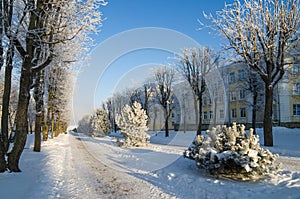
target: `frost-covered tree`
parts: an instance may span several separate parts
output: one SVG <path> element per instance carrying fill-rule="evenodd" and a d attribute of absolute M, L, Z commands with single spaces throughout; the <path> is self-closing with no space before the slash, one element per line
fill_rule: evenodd
<path fill-rule="evenodd" d="M 278 170 L 273 165 L 278 156 L 277 154 L 272 154 L 271 152 L 260 147 L 258 135 L 253 135 L 253 129 L 250 129 L 248 136 L 245 132 L 245 125 L 236 125 L 234 122 L 232 127 L 220 126 L 206 131 L 206 135 L 198 135 L 189 149 L 185 151 L 184 156 L 191 159 L 195 160 L 198 167 L 209 171 L 213 175 L 220 177 L 245 180 L 254 180 L 263 177 L 273 171 Z"/>
<path fill-rule="evenodd" d="M 151 101 L 152 103 L 154 92 L 154 84 L 149 82 L 145 82 L 143 85 L 133 90 L 132 91 L 130 94 L 130 105 L 131 105 L 135 102 L 137 102 L 141 104 L 143 109 L 145 110 L 149 120 L 149 108 Z"/>
<path fill-rule="evenodd" d="M 182 56 L 178 57 L 178 64 L 177 69 L 188 82 L 192 90 L 195 97 L 194 103 L 196 120 L 198 124 L 197 125 L 197 135 L 201 135 L 202 123 L 202 97 L 206 89 L 206 76 L 212 69 L 216 67 L 219 57 L 212 49 L 207 47 L 196 49 L 197 48 L 189 49 L 185 49 Z"/>
<path fill-rule="evenodd" d="M 33 85 L 33 78 L 53 61 L 58 53 L 54 48 L 59 44 L 63 44 L 76 38 L 87 44 L 86 49 L 92 40 L 89 36 L 90 32 L 95 32 L 101 23 L 101 13 L 98 8 L 106 3 L 102 0 L 98 1 L 91 0 L 81 1 L 74 0 L 64 1 L 27 0 L 29 1 L 3 1 L 4 7 L 9 7 L 9 13 L 12 13 L 12 17 L 13 23 L 7 23 L 9 17 L 8 12 L 4 11 L 4 26 L 9 32 L 4 32 L 9 36 L 10 42 L 18 53 L 22 60 L 19 87 L 19 93 L 16 117 L 16 125 L 15 142 L 12 150 L 8 157 L 8 167 L 11 172 L 19 172 L 19 160 L 26 142 L 27 122 L 27 113 L 30 95 L 30 90 Z"/>
<path fill-rule="evenodd" d="M 272 114 L 273 92 L 275 86 L 282 78 L 285 72 L 286 59 L 286 53 L 298 45 L 300 21 L 300 5 L 299 0 L 251 0 L 245 1 L 235 0 L 234 4 L 225 5 L 225 8 L 218 12 L 216 17 L 209 17 L 228 42 L 228 48 L 232 50 L 243 59 L 246 64 L 259 74 L 264 83 L 265 90 L 264 129 L 264 146 L 273 146 L 272 121 Z"/>
<path fill-rule="evenodd" d="M 118 126 L 121 130 L 121 133 L 125 136 L 125 140 L 123 144 L 123 145 L 128 147 L 132 146 L 137 147 L 146 144 L 150 137 L 147 133 L 148 127 L 147 128 L 147 123 L 148 117 L 146 113 L 142 108 L 141 104 L 134 102 L 132 106 L 126 105 L 122 108 L 121 114 L 116 115 L 116 121 Z"/>
<path fill-rule="evenodd" d="M 107 112 L 101 109 L 97 109 L 91 116 L 90 119 L 91 135 L 94 136 L 98 137 L 103 136 L 109 134 L 110 130 L 110 123 Z"/>
<path fill-rule="evenodd" d="M 155 92 L 156 96 L 156 98 L 161 106 L 162 106 L 164 110 L 165 126 L 165 137 L 169 137 L 169 119 L 171 115 L 173 108 L 173 103 L 174 95 L 172 86 L 173 86 L 175 79 L 175 74 L 176 74 L 175 70 L 171 69 L 166 66 L 161 66 L 156 70 L 154 74 L 154 78 L 156 86 Z"/>

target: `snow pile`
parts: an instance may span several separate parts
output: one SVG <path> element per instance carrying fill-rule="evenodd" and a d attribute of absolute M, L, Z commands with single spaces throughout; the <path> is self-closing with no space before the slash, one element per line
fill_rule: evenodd
<path fill-rule="evenodd" d="M 198 135 L 192 145 L 184 153 L 185 157 L 195 160 L 198 167 L 208 170 L 214 176 L 245 180 L 256 180 L 278 169 L 278 167 L 272 167 L 278 155 L 277 154 L 273 155 L 271 152 L 260 147 L 258 135 L 253 135 L 253 129 L 250 128 L 249 135 L 246 135 L 244 125 L 237 125 L 234 123 L 232 127 L 220 126 L 206 131 L 206 136 Z"/>
<path fill-rule="evenodd" d="M 99 137 L 109 134 L 110 130 L 110 124 L 107 113 L 103 110 L 102 109 L 98 109 L 91 115 L 90 119 L 91 133 L 92 136 Z"/>
<path fill-rule="evenodd" d="M 116 120 L 117 124 L 125 138 L 125 141 L 121 144 L 126 147 L 135 146 L 135 147 L 145 145 L 148 141 L 150 137 L 147 133 L 148 128 L 147 126 L 147 122 L 148 118 L 146 114 L 145 110 L 143 110 L 140 103 L 134 102 L 132 106 L 126 105 L 125 106 L 122 110 L 120 115 L 117 115 Z"/>

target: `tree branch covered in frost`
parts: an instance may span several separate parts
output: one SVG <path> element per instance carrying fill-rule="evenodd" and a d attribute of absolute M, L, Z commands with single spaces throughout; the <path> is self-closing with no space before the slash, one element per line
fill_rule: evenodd
<path fill-rule="evenodd" d="M 125 140 L 123 144 L 123 145 L 128 147 L 133 146 L 140 146 L 146 144 L 149 139 L 149 135 L 147 134 L 148 126 L 147 128 L 147 123 L 148 117 L 145 111 L 145 110 L 142 109 L 141 104 L 134 102 L 132 106 L 126 105 L 124 107 L 121 112 L 121 114 L 116 116 L 116 122 L 118 126 L 121 130 L 121 133 L 125 136 Z"/>
<path fill-rule="evenodd" d="M 211 174 L 222 177 L 227 177 L 235 179 L 248 180 L 258 179 L 277 169 L 273 167 L 273 165 L 278 155 L 273 155 L 271 152 L 260 147 L 258 135 L 253 135 L 253 129 L 250 129 L 248 136 L 245 132 L 245 125 L 237 125 L 234 123 L 232 127 L 220 126 L 206 131 L 206 136 L 198 135 L 192 145 L 184 153 L 185 157 L 195 160 L 198 167 L 208 170 Z"/>
<path fill-rule="evenodd" d="M 264 131 L 264 146 L 273 146 L 272 123 L 272 105 L 273 91 L 275 86 L 282 78 L 285 72 L 287 63 L 286 57 L 288 52 L 293 50 L 299 43 L 300 13 L 300 0 L 244 0 L 246 1 L 235 0 L 233 4 L 226 5 L 222 10 L 217 12 L 216 17 L 206 16 L 213 22 L 215 26 L 228 42 L 228 46 L 240 57 L 241 57 L 248 66 L 258 73 L 264 82 L 265 90 L 265 102 L 264 121 L 263 125 Z"/>
<path fill-rule="evenodd" d="M 273 87 L 281 78 L 285 60 L 284 60 L 286 51 L 294 48 L 299 38 L 300 19 L 299 0 L 278 1 L 272 0 L 262 0 L 256 1 L 254 0 L 244 1 L 244 5 L 238 0 L 232 4 L 226 5 L 224 9 L 218 12 L 215 19 L 211 15 L 207 16 L 215 25 L 222 34 L 228 41 L 231 48 L 244 59 L 246 63 L 260 74 L 264 81 L 271 81 Z M 261 64 L 262 60 L 266 64 Z"/>

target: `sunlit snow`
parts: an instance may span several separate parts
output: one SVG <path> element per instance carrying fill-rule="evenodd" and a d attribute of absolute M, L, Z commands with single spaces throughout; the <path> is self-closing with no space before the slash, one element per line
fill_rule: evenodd
<path fill-rule="evenodd" d="M 217 179 L 210 176 L 204 171 L 197 168 L 194 161 L 183 158 L 182 154 L 194 137 L 194 132 L 171 132 L 170 138 L 164 138 L 164 132 L 151 133 L 151 143 L 141 148 L 121 148 L 115 145 L 115 141 L 120 134 L 115 133 L 103 138 L 92 138 L 84 135 L 71 132 L 60 136 L 52 140 L 42 143 L 42 152 L 38 153 L 32 151 L 33 145 L 33 135 L 28 135 L 28 140 L 21 159 L 21 173 L 8 173 L 0 174 L 0 188 L 1 198 L 108 198 L 209 198 L 213 199 L 220 198 L 270 198 L 274 199 L 289 198 L 295 199 L 300 198 L 300 129 L 289 129 L 277 126 L 274 130 L 274 147 L 268 147 L 272 152 L 280 155 L 278 160 L 282 165 L 278 175 L 267 178 L 257 182 L 243 182 L 226 179 Z M 262 129 L 257 129 L 258 134 L 262 140 Z"/>

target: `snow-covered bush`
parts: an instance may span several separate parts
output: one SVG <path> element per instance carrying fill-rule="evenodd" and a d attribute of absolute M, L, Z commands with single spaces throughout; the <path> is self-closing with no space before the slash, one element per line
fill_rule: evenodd
<path fill-rule="evenodd" d="M 90 134 L 91 132 L 90 117 L 91 116 L 87 115 L 83 117 L 78 123 L 77 132 L 79 133 Z"/>
<path fill-rule="evenodd" d="M 134 146 L 139 146 L 144 145 L 148 141 L 150 137 L 147 133 L 148 128 L 147 125 L 147 120 L 148 118 L 146 114 L 145 110 L 143 110 L 140 103 L 134 102 L 132 106 L 126 105 L 124 107 L 121 112 L 121 114 L 116 116 L 116 120 L 117 124 L 125 138 L 123 145 L 127 147 Z"/>
<path fill-rule="evenodd" d="M 220 177 L 245 180 L 253 180 L 258 179 L 273 171 L 278 170 L 273 165 L 278 155 L 273 153 L 260 147 L 258 135 L 253 135 L 253 129 L 250 129 L 248 136 L 245 132 L 245 125 L 237 125 L 234 123 L 232 127 L 220 126 L 206 131 L 206 136 L 201 135 L 197 136 L 192 145 L 184 153 L 185 157 L 195 160 L 198 167 L 208 170 L 213 175 Z"/>
<path fill-rule="evenodd" d="M 110 130 L 110 124 L 107 113 L 103 110 L 102 109 L 98 109 L 91 115 L 90 119 L 91 133 L 91 135 L 97 137 L 101 136 L 105 136 L 105 135 L 109 134 Z"/>

